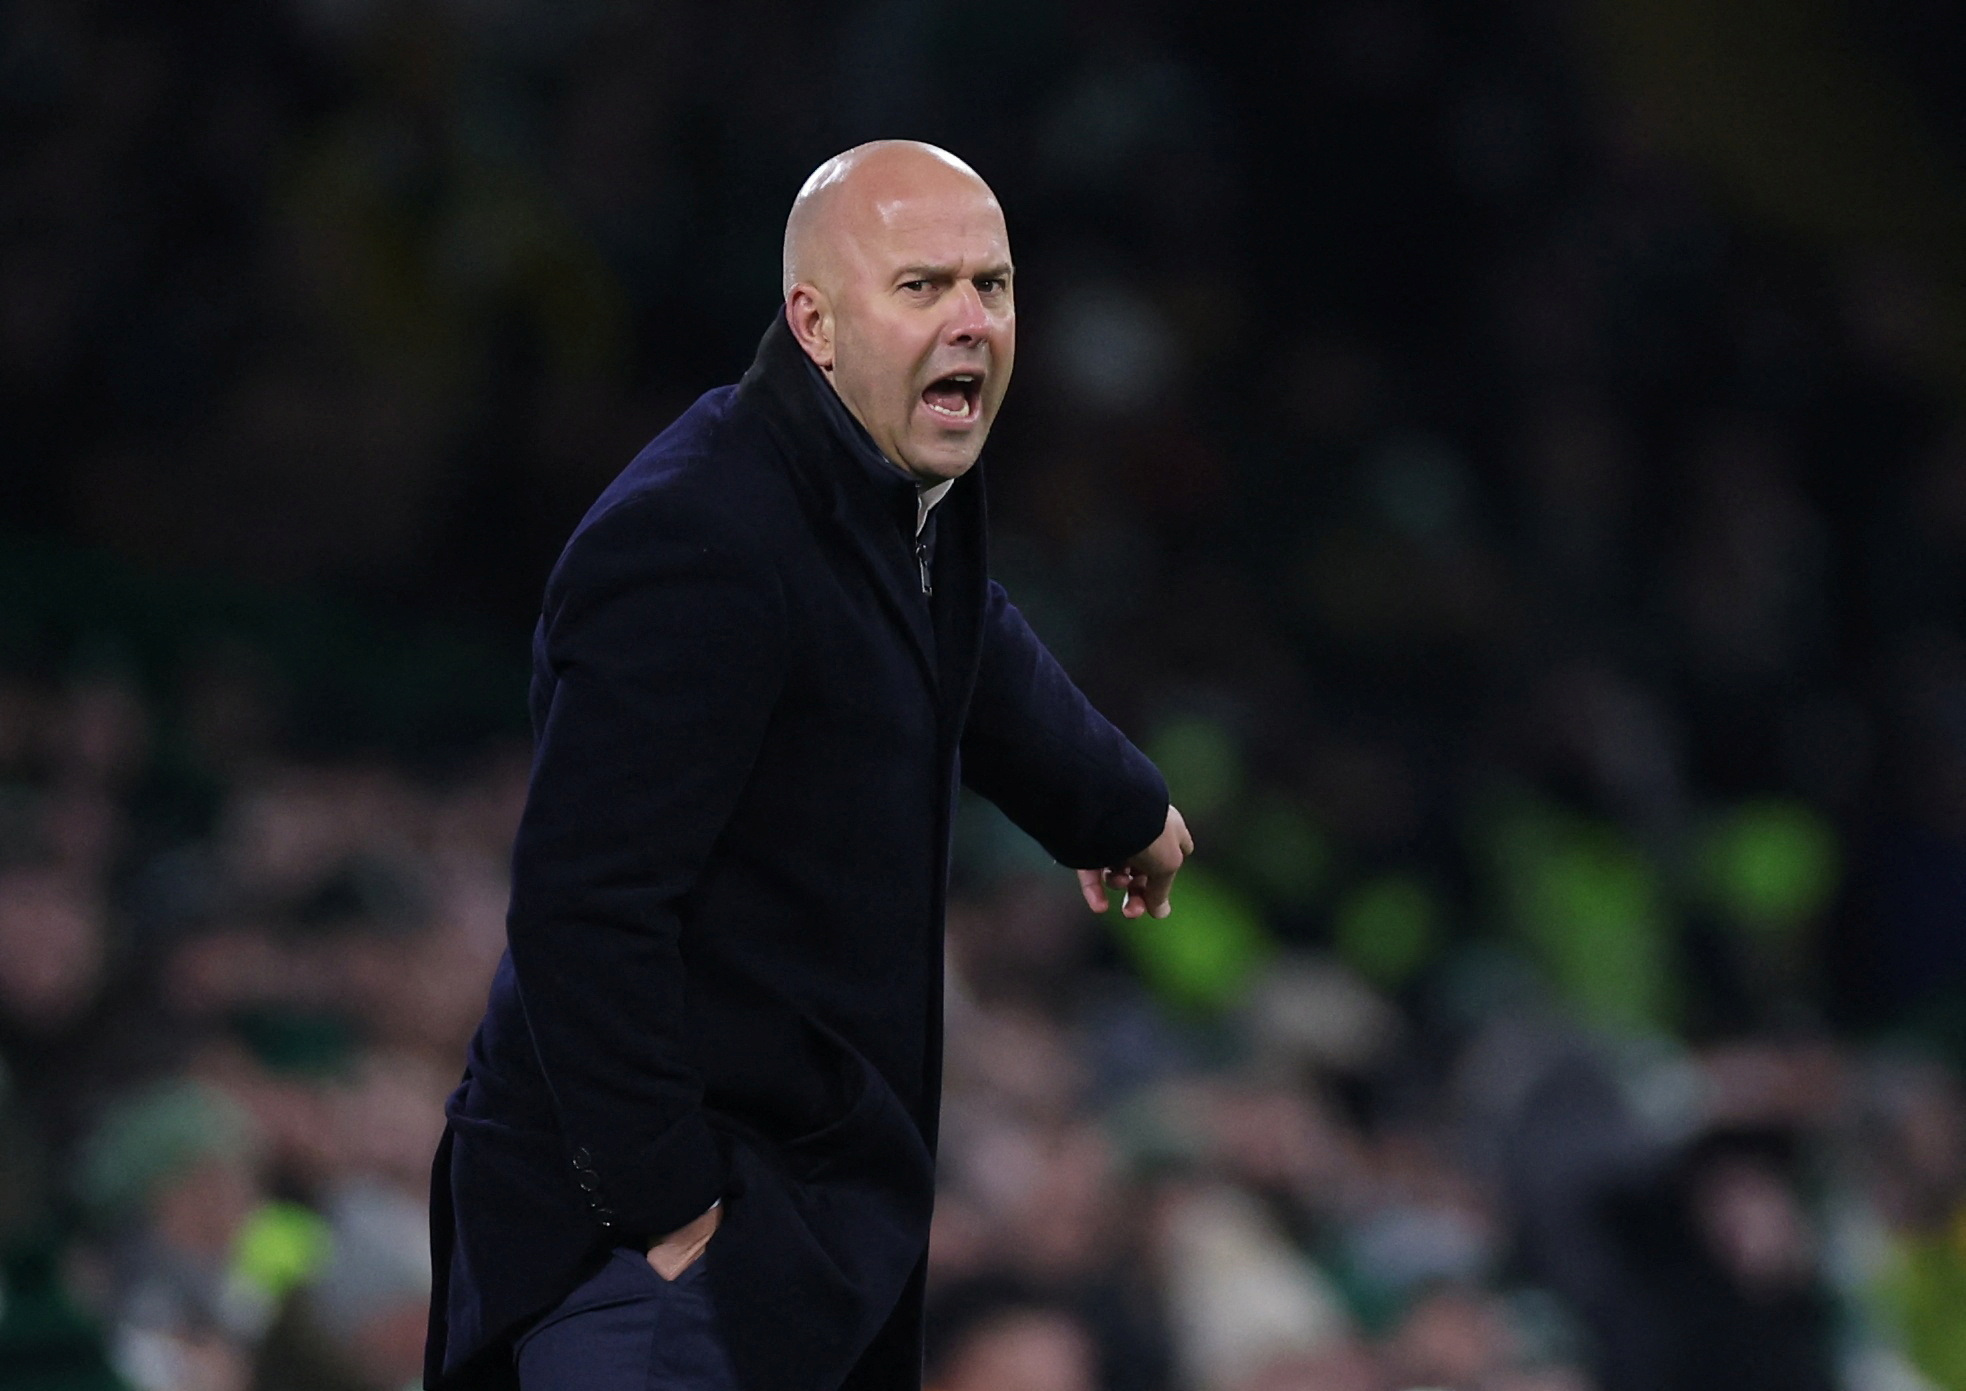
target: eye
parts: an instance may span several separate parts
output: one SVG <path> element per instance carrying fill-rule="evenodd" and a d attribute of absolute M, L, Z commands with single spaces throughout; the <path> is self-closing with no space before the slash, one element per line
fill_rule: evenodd
<path fill-rule="evenodd" d="M 925 279 L 915 279 L 902 283 L 901 288 L 911 293 L 921 293 L 930 288 L 931 282 Z"/>

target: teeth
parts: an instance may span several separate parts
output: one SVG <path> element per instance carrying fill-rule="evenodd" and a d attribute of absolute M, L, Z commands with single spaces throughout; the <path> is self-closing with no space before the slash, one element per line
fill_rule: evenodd
<path fill-rule="evenodd" d="M 929 409 L 954 418 L 966 418 L 970 414 L 967 401 L 961 410 L 951 410 L 926 401 L 924 403 Z"/>

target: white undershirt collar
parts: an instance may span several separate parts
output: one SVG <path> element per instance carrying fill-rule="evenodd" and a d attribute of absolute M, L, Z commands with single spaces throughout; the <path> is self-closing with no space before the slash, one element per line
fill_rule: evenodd
<path fill-rule="evenodd" d="M 915 534 L 920 537 L 929 515 L 953 485 L 954 479 L 945 479 L 932 485 L 918 486 L 917 499 L 917 520 Z"/>

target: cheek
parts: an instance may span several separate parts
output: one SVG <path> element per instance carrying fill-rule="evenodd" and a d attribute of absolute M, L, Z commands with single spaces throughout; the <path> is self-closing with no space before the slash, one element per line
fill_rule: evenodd
<path fill-rule="evenodd" d="M 891 409 L 904 410 L 912 407 L 918 394 L 926 353 L 917 336 L 906 332 L 903 326 L 885 326 L 865 344 L 866 356 L 863 371 L 871 398 L 885 403 Z"/>

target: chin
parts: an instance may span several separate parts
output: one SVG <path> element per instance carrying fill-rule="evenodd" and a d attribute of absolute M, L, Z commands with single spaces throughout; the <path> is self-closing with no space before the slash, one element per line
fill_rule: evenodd
<path fill-rule="evenodd" d="M 965 458 L 933 461 L 918 472 L 924 475 L 931 476 L 936 480 L 948 480 L 960 477 L 970 469 L 976 461 L 973 455 Z"/>
<path fill-rule="evenodd" d="M 980 448 L 959 453 L 937 450 L 928 450 L 910 455 L 905 461 L 909 471 L 919 478 L 930 481 L 940 481 L 959 477 L 971 468 L 980 454 Z"/>

